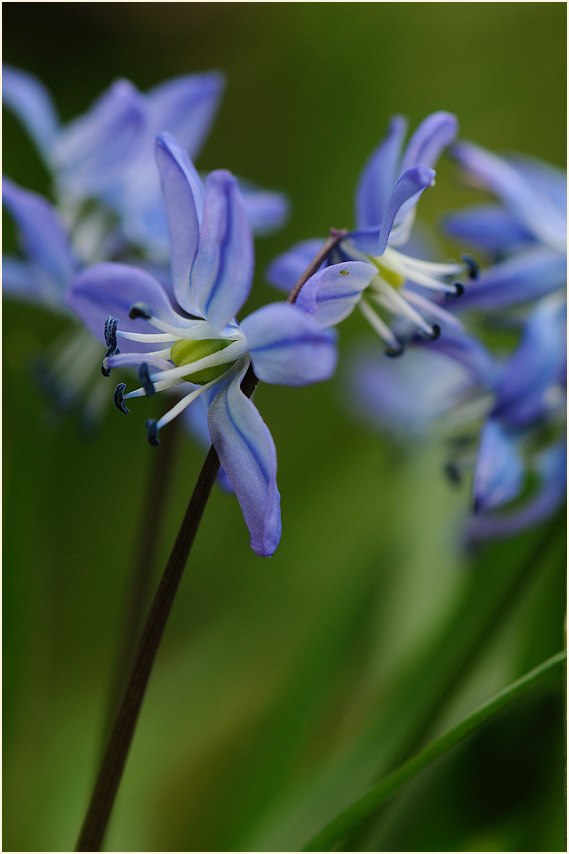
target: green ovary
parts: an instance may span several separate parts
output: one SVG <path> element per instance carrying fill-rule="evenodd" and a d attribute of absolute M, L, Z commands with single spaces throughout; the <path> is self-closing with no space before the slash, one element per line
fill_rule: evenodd
<path fill-rule="evenodd" d="M 381 276 L 388 284 L 397 289 L 398 289 L 405 283 L 405 277 L 386 266 L 377 258 L 373 258 L 373 263 L 378 269 Z"/>
<path fill-rule="evenodd" d="M 177 366 L 185 365 L 219 352 L 229 346 L 234 341 L 225 339 L 214 339 L 190 340 L 182 339 L 173 344 L 170 351 L 170 359 Z M 219 378 L 229 367 L 228 362 L 188 374 L 184 379 L 198 385 L 203 385 Z"/>

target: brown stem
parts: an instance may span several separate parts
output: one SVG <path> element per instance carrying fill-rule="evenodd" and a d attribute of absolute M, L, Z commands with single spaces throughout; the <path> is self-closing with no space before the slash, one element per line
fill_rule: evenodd
<path fill-rule="evenodd" d="M 152 668 L 183 573 L 208 499 L 220 466 L 216 451 L 212 446 L 209 450 L 196 484 L 171 553 L 137 645 L 131 670 L 112 728 L 76 848 L 77 851 L 99 851 L 102 844 L 126 762 Z M 345 236 L 346 232 L 332 229 L 328 239 L 303 274 L 286 301 L 294 304 L 303 285 L 325 260 L 333 249 Z M 240 385 L 245 395 L 251 396 L 258 382 L 251 365 Z"/>

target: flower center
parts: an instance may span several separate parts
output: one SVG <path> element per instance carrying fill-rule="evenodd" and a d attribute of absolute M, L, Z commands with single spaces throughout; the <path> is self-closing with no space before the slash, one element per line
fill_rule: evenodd
<path fill-rule="evenodd" d="M 191 363 L 221 351 L 234 342 L 230 339 L 217 338 L 215 339 L 207 339 L 195 340 L 181 339 L 173 344 L 170 351 L 170 358 L 174 365 L 179 366 Z M 215 380 L 228 370 L 228 363 L 213 366 L 187 375 L 187 380 L 198 385 L 202 385 Z"/>
<path fill-rule="evenodd" d="M 405 277 L 388 266 L 378 257 L 369 256 L 371 261 L 377 268 L 382 278 L 390 285 L 396 289 L 398 289 L 405 283 Z"/>

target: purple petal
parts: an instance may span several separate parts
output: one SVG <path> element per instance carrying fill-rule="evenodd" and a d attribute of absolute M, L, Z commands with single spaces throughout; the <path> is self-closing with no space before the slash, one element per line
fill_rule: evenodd
<path fill-rule="evenodd" d="M 518 496 L 522 489 L 524 477 L 524 468 L 514 439 L 497 420 L 488 419 L 482 431 L 474 475 L 474 513 L 484 512 L 502 505 Z"/>
<path fill-rule="evenodd" d="M 433 184 L 435 176 L 434 170 L 424 166 L 420 165 L 411 168 L 403 173 L 395 185 L 388 199 L 382 219 L 379 237 L 379 246 L 377 254 L 381 255 L 385 251 L 392 229 L 397 217 L 398 225 L 406 215 L 408 215 L 422 193 L 425 189 Z"/>
<path fill-rule="evenodd" d="M 400 116 L 395 116 L 390 121 L 387 135 L 375 150 L 365 166 L 358 183 L 356 194 L 356 221 L 358 230 L 380 225 L 387 202 L 398 177 L 397 166 L 400 156 L 401 149 L 407 126 L 406 120 Z"/>
<path fill-rule="evenodd" d="M 118 80 L 97 101 L 90 111 L 60 131 L 53 148 L 52 156 L 54 167 L 59 173 L 59 177 L 68 192 L 78 197 L 87 194 L 98 196 L 104 195 L 112 184 L 121 179 L 133 159 L 138 153 L 145 121 L 145 103 L 142 95 L 127 80 Z"/>
<path fill-rule="evenodd" d="M 567 273 L 567 264 L 565 255 L 546 247 L 537 247 L 518 253 L 513 257 L 484 270 L 478 279 L 470 284 L 456 306 L 457 311 L 474 308 L 484 311 L 488 311 L 499 308 L 504 308 L 541 297 L 555 290 L 565 288 Z"/>
<path fill-rule="evenodd" d="M 566 211 L 567 205 L 567 176 L 566 171 L 538 159 L 524 155 L 511 154 L 508 159 L 516 169 L 534 189 L 545 193 L 556 207 L 562 211 Z"/>
<path fill-rule="evenodd" d="M 447 328 L 437 341 L 417 342 L 418 347 L 431 349 L 443 354 L 463 365 L 469 372 L 474 382 L 489 390 L 493 390 L 501 375 L 501 367 L 481 343 L 475 338 L 465 333 Z"/>
<path fill-rule="evenodd" d="M 248 297 L 252 282 L 254 266 L 253 239 L 236 179 L 224 169 L 210 173 L 206 181 L 203 221 L 200 229 L 198 250 L 191 272 L 190 283 L 191 301 L 198 313 L 217 329 L 221 329 L 233 319 Z"/>
<path fill-rule="evenodd" d="M 3 254 L 2 259 L 2 289 L 4 297 L 12 297 L 16 299 L 44 304 L 49 308 L 56 310 L 62 310 L 62 300 L 54 297 L 53 293 L 44 293 L 42 278 L 37 269 L 31 264 L 14 257 Z M 61 297 L 59 290 L 56 297 Z"/>
<path fill-rule="evenodd" d="M 199 240 L 199 231 L 203 215 L 204 193 L 202 182 L 192 163 L 173 137 L 168 134 L 161 134 L 156 141 L 156 158 L 159 169 L 167 215 L 173 288 L 179 305 L 190 313 L 199 313 L 199 307 L 190 295 L 190 272 L 197 252 Z"/>
<path fill-rule="evenodd" d="M 35 76 L 3 64 L 2 73 L 2 93 L 3 103 L 13 111 L 24 126 L 45 160 L 49 160 L 49 152 L 58 128 L 59 122 L 51 97 L 46 89 Z"/>
<path fill-rule="evenodd" d="M 150 90 L 147 96 L 149 103 L 149 126 L 152 137 L 165 132 L 172 134 L 191 159 L 196 158 L 209 131 L 218 109 L 220 100 L 224 87 L 224 77 L 215 71 L 202 74 L 186 75 L 172 79 Z"/>
<path fill-rule="evenodd" d="M 547 409 L 548 401 L 548 393 L 559 381 L 559 377 L 564 363 L 566 350 L 566 309 L 564 301 L 560 299 L 549 299 L 541 302 L 533 311 L 526 322 L 521 343 L 509 361 L 503 377 L 497 389 L 498 398 L 495 409 L 495 414 L 512 425 L 521 426 L 542 416 Z"/>
<path fill-rule="evenodd" d="M 309 315 L 323 328 L 337 324 L 351 313 L 361 297 L 362 293 L 377 274 L 377 268 L 364 262 L 352 261 L 327 267 L 313 275 L 303 286 L 296 301 L 296 305 Z"/>
<path fill-rule="evenodd" d="M 456 116 L 448 112 L 440 111 L 429 115 L 419 126 L 411 138 L 404 153 L 401 168 L 401 173 L 412 166 L 421 165 L 433 167 L 444 149 L 455 140 L 458 130 L 458 122 Z"/>
<path fill-rule="evenodd" d="M 190 405 L 186 407 L 183 412 L 181 417 L 187 430 L 190 434 L 204 449 L 208 449 L 211 444 L 211 439 L 208 426 L 208 410 L 209 402 L 205 400 L 205 394 L 203 394 Z M 232 493 L 234 491 L 222 466 L 217 474 L 217 481 L 220 488 L 226 492 Z"/>
<path fill-rule="evenodd" d="M 327 379 L 331 376 L 335 368 L 337 357 L 334 334 L 328 330 L 324 330 L 298 307 L 284 303 L 275 303 L 264 307 L 252 313 L 241 324 L 241 329 L 247 339 L 254 370 L 260 380 L 270 383 L 298 386 Z"/>
<path fill-rule="evenodd" d="M 67 302 L 84 323 L 99 339 L 104 340 L 104 325 L 109 314 L 119 320 L 119 329 L 123 331 L 144 332 L 156 332 L 143 318 L 129 319 L 129 312 L 132 305 L 139 302 L 148 305 L 153 314 L 166 321 L 180 325 L 181 318 L 174 312 L 166 295 L 159 282 L 146 272 L 126 265 L 113 263 L 104 263 L 89 268 L 77 276 L 67 296 Z M 121 350 L 136 352 L 144 351 L 150 346 L 124 340 L 120 345 Z M 151 345 L 151 349 L 156 349 L 156 345 Z"/>
<path fill-rule="evenodd" d="M 307 240 L 295 245 L 292 249 L 281 255 L 272 262 L 266 273 L 266 277 L 270 284 L 285 291 L 290 292 L 321 248 L 323 244 L 323 239 L 317 238 Z"/>
<path fill-rule="evenodd" d="M 74 273 L 74 266 L 67 233 L 59 220 L 55 210 L 49 202 L 40 195 L 23 189 L 4 177 L 2 187 L 2 199 L 17 224 L 21 241 L 28 259 L 47 275 L 53 284 L 62 291 L 69 285 Z"/>
<path fill-rule="evenodd" d="M 525 228 L 510 213 L 496 205 L 488 204 L 481 204 L 452 214 L 445 217 L 443 223 L 444 231 L 452 237 L 492 254 L 499 254 L 508 253 L 523 247 L 534 240 L 532 233 Z"/>
<path fill-rule="evenodd" d="M 281 538 L 280 497 L 276 482 L 277 463 L 274 442 L 268 429 L 255 406 L 241 391 L 240 386 L 244 371 L 229 383 L 214 399 L 209 409 L 208 424 L 211 437 L 223 468 L 234 489 L 251 536 L 251 549 L 260 556 L 269 556 L 273 554 Z"/>
<path fill-rule="evenodd" d="M 282 227 L 288 217 L 290 205 L 287 198 L 284 194 L 273 191 L 263 190 L 239 178 L 239 187 L 241 191 L 247 217 L 251 228 L 256 235 L 263 235 L 268 234 Z"/>

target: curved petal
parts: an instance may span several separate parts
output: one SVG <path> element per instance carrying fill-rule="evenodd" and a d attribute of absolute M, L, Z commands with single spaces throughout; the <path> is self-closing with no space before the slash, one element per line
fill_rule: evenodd
<path fill-rule="evenodd" d="M 515 441 L 496 419 L 488 419 L 482 431 L 474 475 L 474 513 L 484 512 L 502 505 L 518 496 L 522 489 L 524 477 L 524 468 Z"/>
<path fill-rule="evenodd" d="M 364 262 L 353 261 L 342 264 L 337 264 L 327 267 L 313 275 L 302 287 L 295 304 L 314 319 L 319 326 L 323 328 L 337 324 L 351 313 L 357 304 L 362 293 L 377 274 L 377 268 Z"/>
<path fill-rule="evenodd" d="M 141 302 L 149 306 L 153 314 L 164 320 L 180 325 L 181 319 L 173 310 L 165 293 L 159 282 L 146 272 L 126 265 L 113 263 L 104 263 L 89 268 L 78 275 L 74 281 L 67 295 L 67 303 L 83 322 L 99 339 L 104 340 L 104 324 L 109 315 L 118 318 L 120 330 L 139 332 L 149 331 L 156 332 L 154 328 L 150 329 L 144 318 L 130 319 L 129 312 L 132 305 Z M 147 349 L 149 345 L 137 345 L 133 342 L 125 340 L 120 349 L 138 352 Z"/>
<path fill-rule="evenodd" d="M 397 176 L 397 165 L 399 161 L 401 150 L 407 127 L 407 121 L 401 116 L 394 116 L 390 121 L 388 131 L 386 136 L 375 150 L 369 159 L 361 175 L 357 186 L 355 204 L 355 212 L 357 228 L 364 229 L 368 227 L 379 226 L 390 194 L 395 184 Z"/>
<path fill-rule="evenodd" d="M 566 212 L 553 203 L 548 193 L 535 187 L 512 163 L 470 143 L 458 143 L 452 150 L 452 155 L 466 171 L 470 177 L 484 189 L 492 192 L 499 196 L 522 225 L 533 233 L 537 239 L 560 251 L 566 248 Z"/>
<path fill-rule="evenodd" d="M 335 369 L 337 357 L 334 334 L 330 331 L 322 329 L 314 320 L 297 307 L 283 302 L 265 306 L 249 315 L 241 324 L 241 329 L 247 339 L 253 368 L 260 380 L 270 383 L 298 386 L 329 379 Z"/>
<path fill-rule="evenodd" d="M 235 316 L 248 297 L 252 282 L 254 266 L 253 238 L 236 180 L 227 170 L 216 170 L 207 177 L 206 184 L 203 219 L 199 235 L 199 245 L 190 276 L 190 292 L 192 304 L 200 315 L 206 318 L 213 327 L 220 330 Z"/>
<path fill-rule="evenodd" d="M 523 247 L 534 240 L 532 233 L 522 226 L 515 217 L 498 205 L 482 204 L 446 216 L 443 221 L 443 229 L 450 236 L 492 254 L 501 254 L 510 252 Z"/>
<path fill-rule="evenodd" d="M 510 154 L 508 158 L 520 174 L 522 174 L 526 181 L 541 192 L 545 192 L 552 202 L 562 211 L 566 211 L 567 203 L 567 176 L 566 171 L 533 157 L 517 154 Z"/>
<path fill-rule="evenodd" d="M 288 251 L 277 257 L 271 264 L 266 272 L 266 277 L 270 284 L 287 292 L 291 291 L 308 266 L 322 247 L 324 241 L 318 237 L 301 242 Z"/>
<path fill-rule="evenodd" d="M 456 305 L 457 311 L 475 308 L 483 311 L 507 307 L 538 298 L 558 289 L 565 288 L 567 273 L 567 263 L 565 255 L 545 247 L 538 246 L 519 253 L 507 260 L 500 262 L 485 270 L 478 279 L 470 284 Z"/>
<path fill-rule="evenodd" d="M 255 406 L 241 391 L 240 384 L 246 371 L 242 371 L 217 394 L 210 406 L 208 414 L 208 425 L 213 444 L 228 478 L 234 489 L 251 536 L 251 547 L 258 556 L 269 556 L 273 554 L 281 538 L 280 497 L 276 482 L 277 463 L 274 442 L 268 429 Z"/>
<path fill-rule="evenodd" d="M 198 307 L 190 293 L 190 272 L 197 252 L 199 240 L 199 231 L 203 216 L 204 190 L 200 177 L 186 154 L 170 134 L 161 134 L 156 141 L 156 156 L 166 208 L 170 246 L 170 259 L 174 292 L 180 306 L 191 313 L 199 313 Z"/>
<path fill-rule="evenodd" d="M 57 114 L 50 95 L 47 90 L 37 78 L 31 74 L 3 64 L 2 71 L 2 96 L 4 105 L 9 107 L 15 114 L 24 126 L 45 160 L 49 160 L 49 153 L 59 125 Z"/>
<path fill-rule="evenodd" d="M 101 196 L 118 180 L 122 178 L 132 159 L 138 152 L 146 117 L 145 103 L 142 95 L 127 80 L 117 80 L 96 102 L 89 112 L 74 121 L 60 132 L 53 146 L 52 155 L 53 166 L 58 172 L 60 181 L 69 193 L 77 197 L 87 194 Z"/>
<path fill-rule="evenodd" d="M 405 150 L 401 166 L 401 173 L 409 168 L 420 164 L 429 167 L 434 166 L 443 150 L 454 141 L 458 132 L 458 121 L 455 115 L 444 111 L 439 111 L 428 116 L 418 127 L 409 141 Z"/>
<path fill-rule="evenodd" d="M 165 132 L 172 134 L 192 160 L 197 156 L 209 131 L 218 109 L 225 82 L 223 76 L 217 72 L 208 72 L 201 74 L 185 75 L 172 79 L 153 88 L 147 95 L 149 106 L 149 125 L 152 137 Z"/>
<path fill-rule="evenodd" d="M 381 223 L 379 238 L 379 249 L 377 254 L 381 255 L 385 250 L 394 224 L 397 218 L 398 222 L 409 213 L 418 200 L 423 191 L 434 183 L 435 171 L 425 166 L 419 165 L 409 169 L 402 174 L 395 185 L 390 195 L 385 208 Z"/>
<path fill-rule="evenodd" d="M 58 218 L 56 211 L 48 201 L 38 194 L 23 189 L 4 177 L 2 187 L 2 199 L 18 226 L 21 241 L 28 259 L 36 264 L 52 281 L 62 292 L 70 283 L 74 273 L 74 264 L 70 249 L 68 235 Z"/>
<path fill-rule="evenodd" d="M 256 235 L 264 235 L 279 229 L 284 224 L 288 217 L 290 205 L 288 199 L 284 194 L 274 191 L 263 190 L 239 178 L 239 186 L 242 196 L 247 218 L 251 228 Z"/>
<path fill-rule="evenodd" d="M 185 408 L 181 416 L 184 424 L 187 430 L 194 439 L 205 449 L 209 448 L 211 441 L 208 425 L 208 411 L 209 403 L 205 400 L 206 395 L 202 394 L 189 406 Z M 221 466 L 217 477 L 218 486 L 226 492 L 234 492 L 233 488 L 223 468 Z"/>
<path fill-rule="evenodd" d="M 548 401 L 548 392 L 558 383 L 566 352 L 566 307 L 563 299 L 552 298 L 541 302 L 530 315 L 525 325 L 522 342 L 508 362 L 504 375 L 497 389 L 497 401 L 494 413 L 512 425 L 520 426 L 541 417 L 547 409 Z"/>

